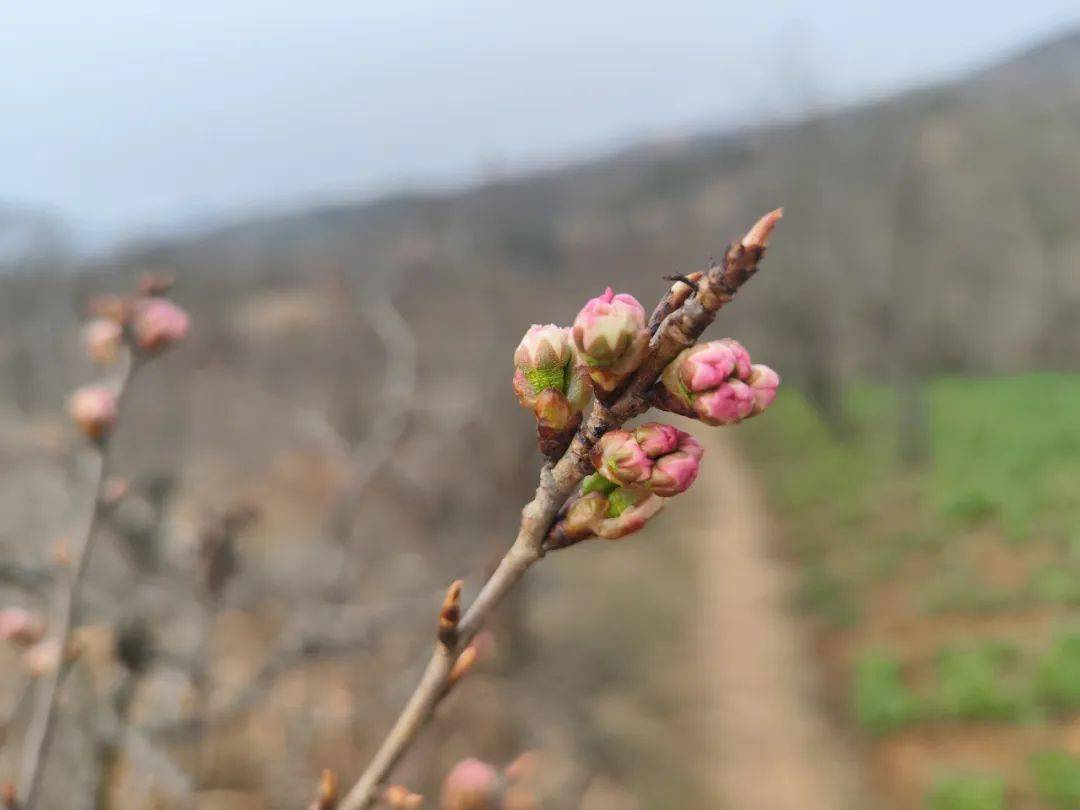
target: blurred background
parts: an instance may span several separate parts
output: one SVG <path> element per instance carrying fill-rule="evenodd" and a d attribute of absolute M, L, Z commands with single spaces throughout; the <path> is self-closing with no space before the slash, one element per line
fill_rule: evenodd
<path fill-rule="evenodd" d="M 471 596 L 511 540 L 539 469 L 531 419 L 510 390 L 511 352 L 529 323 L 565 323 L 608 283 L 651 306 L 668 285 L 661 276 L 701 269 L 765 211 L 782 204 L 786 213 L 760 273 L 710 333 L 739 339 L 786 382 L 766 417 L 722 431 L 693 427 L 708 447 L 700 482 L 642 534 L 618 545 L 592 543 L 549 557 L 498 615 L 475 674 L 452 696 L 398 775 L 434 803 L 439 781 L 455 761 L 472 754 L 501 765 L 534 750 L 540 807 L 609 810 L 657 808 L 1018 810 L 1080 807 L 1080 224 L 1080 13 L 1072 0 L 1030 0 L 1021 7 L 969 2 L 586 3 L 401 2 L 53 3 L 0 7 L 0 605 L 46 610 L 53 590 L 53 550 L 87 508 L 85 447 L 63 413 L 69 391 L 97 374 L 78 346 L 87 299 L 127 289 L 146 270 L 175 275 L 174 298 L 193 314 L 192 339 L 138 375 L 114 450 L 130 491 L 110 514 L 82 596 L 81 657 L 69 676 L 44 796 L 47 808 L 295 808 L 307 806 L 322 767 L 354 780 L 413 686 L 427 655 L 440 593 L 459 576 Z M 35 680 L 18 648 L 0 648 L 0 779 L 15 778 Z M 227 562 L 217 588 L 205 587 L 207 548 Z"/>

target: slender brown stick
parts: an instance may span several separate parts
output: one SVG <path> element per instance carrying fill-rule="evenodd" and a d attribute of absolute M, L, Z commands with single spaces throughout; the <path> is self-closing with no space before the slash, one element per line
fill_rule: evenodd
<path fill-rule="evenodd" d="M 517 538 L 458 624 L 454 645 L 438 642 L 421 680 L 371 762 L 341 803 L 338 810 L 366 810 L 377 800 L 380 788 L 431 717 L 440 700 L 449 692 L 448 683 L 457 657 L 479 631 L 493 610 L 533 564 L 544 556 L 544 541 L 560 510 L 585 475 L 592 470 L 588 457 L 590 449 L 600 436 L 651 407 L 649 393 L 665 366 L 684 348 L 693 345 L 718 312 L 754 273 L 781 212 L 777 210 L 761 218 L 742 241 L 728 249 L 723 262 L 705 271 L 697 281 L 697 290 L 683 299 L 676 308 L 664 314 L 651 339 L 649 355 L 608 408 L 598 402 L 558 463 L 544 465 L 534 499 L 524 508 Z"/>
<path fill-rule="evenodd" d="M 59 644 L 59 659 L 52 671 L 44 674 L 35 694 L 33 711 L 27 732 L 20 776 L 22 795 L 19 807 L 23 810 L 32 810 L 37 802 L 45 763 L 55 728 L 59 694 L 64 679 L 71 666 L 67 656 L 76 622 L 80 592 L 94 546 L 98 525 L 105 504 L 103 485 L 108 478 L 111 459 L 111 435 L 106 435 L 95 446 L 93 481 L 94 496 L 89 516 L 73 548 L 68 577 L 59 583 L 55 616 L 56 638 Z M 130 353 L 116 382 L 118 414 L 122 414 L 122 407 L 130 381 L 139 365 L 139 358 Z"/>

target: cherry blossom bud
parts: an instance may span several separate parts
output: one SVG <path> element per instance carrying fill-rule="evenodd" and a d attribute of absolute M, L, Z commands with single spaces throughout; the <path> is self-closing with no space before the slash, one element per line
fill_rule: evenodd
<path fill-rule="evenodd" d="M 102 441 L 114 427 L 118 416 L 118 405 L 115 393 L 109 388 L 99 385 L 92 385 L 77 389 L 68 401 L 68 410 L 71 418 L 87 437 L 96 442 Z"/>
<path fill-rule="evenodd" d="M 717 342 L 728 347 L 731 351 L 735 359 L 734 376 L 741 380 L 746 381 L 751 373 L 751 361 L 750 354 L 740 342 L 732 338 L 724 338 Z"/>
<path fill-rule="evenodd" d="M 159 297 L 152 297 L 139 300 L 135 306 L 132 323 L 133 334 L 137 346 L 144 352 L 157 353 L 184 339 L 190 331 L 190 318 L 186 312 L 168 299 Z"/>
<path fill-rule="evenodd" d="M 689 435 L 673 426 L 655 422 L 650 422 L 635 428 L 632 432 L 634 437 L 649 458 L 654 459 L 671 452 L 677 448 L 681 437 Z"/>
<path fill-rule="evenodd" d="M 749 352 L 737 341 L 729 338 L 697 345 L 682 351 L 663 371 L 661 377 L 662 390 L 654 392 L 654 404 L 661 409 L 697 418 L 710 426 L 734 424 L 756 413 L 757 396 L 748 383 L 755 367 L 751 366 Z M 775 386 L 780 381 L 763 373 L 760 377 L 762 408 L 768 404 L 775 395 Z"/>
<path fill-rule="evenodd" d="M 115 320 L 103 317 L 92 320 L 84 327 L 83 336 L 83 343 L 90 358 L 97 363 L 106 364 L 114 362 L 118 357 L 123 335 L 123 327 Z"/>
<path fill-rule="evenodd" d="M 592 449 L 590 458 L 598 473 L 616 484 L 627 485 L 641 483 L 647 480 L 652 470 L 652 462 L 631 432 L 625 430 L 617 429 L 604 434 Z"/>
<path fill-rule="evenodd" d="M 568 545 L 593 536 L 595 524 L 607 517 L 609 506 L 606 493 L 593 491 L 586 494 L 571 503 L 566 513 L 553 532 L 557 540 L 557 545 Z"/>
<path fill-rule="evenodd" d="M 632 295 L 615 293 L 608 287 L 603 295 L 589 300 L 576 317 L 572 332 L 577 351 L 587 366 L 592 380 L 604 391 L 611 391 L 641 364 L 647 351 L 650 334 L 647 328 L 644 309 Z"/>
<path fill-rule="evenodd" d="M 417 810 L 423 805 L 423 796 L 415 793 L 401 785 L 390 785 L 385 790 L 382 797 L 383 801 L 390 810 Z"/>
<path fill-rule="evenodd" d="M 441 810 L 488 810 L 496 799 L 500 785 L 499 773 L 494 767 L 475 758 L 468 758 L 458 763 L 449 773 L 443 783 L 440 804 Z"/>
<path fill-rule="evenodd" d="M 37 643 L 44 637 L 46 628 L 44 619 L 38 614 L 21 607 L 0 608 L 0 641 L 7 641 L 22 647 L 28 647 Z"/>
<path fill-rule="evenodd" d="M 133 303 L 129 297 L 111 294 L 96 296 L 89 301 L 87 309 L 90 314 L 96 318 L 111 320 L 122 326 L 126 326 L 130 319 Z"/>
<path fill-rule="evenodd" d="M 683 448 L 662 457 L 655 462 L 648 484 L 649 488 L 656 494 L 662 497 L 672 497 L 685 491 L 695 482 L 699 471 L 701 455 L 703 451 L 699 443 L 691 437 L 687 436 Z"/>
<path fill-rule="evenodd" d="M 536 324 L 529 328 L 514 354 L 514 366 L 523 373 L 534 392 L 538 393 L 546 389 L 553 389 L 564 391 L 566 386 L 565 374 L 573 358 L 573 353 L 568 333 L 565 328 L 552 325 L 542 325 Z"/>
<path fill-rule="evenodd" d="M 28 648 L 22 655 L 23 663 L 34 677 L 38 677 L 54 672 L 61 662 L 61 651 L 60 642 L 56 639 L 45 639 Z"/>
<path fill-rule="evenodd" d="M 607 495 L 608 508 L 606 517 L 595 524 L 593 530 L 597 536 L 610 540 L 615 540 L 640 530 L 648 521 L 653 516 L 663 508 L 665 500 L 642 488 L 620 488 Z"/>
<path fill-rule="evenodd" d="M 739 380 L 730 379 L 714 389 L 694 396 L 693 406 L 695 413 L 702 422 L 715 426 L 734 424 L 750 416 L 753 411 L 755 401 L 753 392 L 747 384 Z"/>
<path fill-rule="evenodd" d="M 761 413 L 775 400 L 780 382 L 780 376 L 768 366 L 758 364 L 753 366 L 747 382 L 753 393 L 754 399 L 754 405 L 751 415 L 757 415 Z"/>

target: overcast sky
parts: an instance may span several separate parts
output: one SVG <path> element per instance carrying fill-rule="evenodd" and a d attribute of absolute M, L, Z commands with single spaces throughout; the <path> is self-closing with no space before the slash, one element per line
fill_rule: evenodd
<path fill-rule="evenodd" d="M 642 137 L 660 137 L 787 114 L 810 97 L 817 103 L 841 103 L 952 75 L 1080 23 L 1076 0 L 1029 0 L 1021 4 L 911 0 L 905 3 L 805 0 L 718 2 L 611 0 L 386 0 L 169 0 L 0 0 L 0 201 L 49 209 L 71 220 L 78 234 L 97 242 L 141 231 L 199 224 L 273 207 L 363 197 L 401 186 L 468 182 L 492 167 L 514 170 L 602 151 Z"/>

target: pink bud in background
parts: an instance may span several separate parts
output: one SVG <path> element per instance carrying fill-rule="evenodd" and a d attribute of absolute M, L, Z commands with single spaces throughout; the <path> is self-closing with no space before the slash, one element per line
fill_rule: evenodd
<path fill-rule="evenodd" d="M 608 287 L 604 294 L 588 301 L 576 317 L 572 331 L 574 343 L 594 382 L 604 391 L 614 390 L 625 377 L 640 365 L 647 351 L 650 334 L 647 328 L 644 309 L 632 295 L 615 293 Z"/>
<path fill-rule="evenodd" d="M 7 641 L 20 646 L 27 647 L 37 643 L 44 637 L 46 628 L 44 619 L 38 614 L 21 607 L 0 608 L 0 641 Z"/>
<path fill-rule="evenodd" d="M 598 473 L 614 483 L 626 485 L 644 482 L 648 479 L 652 469 L 652 462 L 630 431 L 616 429 L 604 434 L 592 449 L 589 457 Z"/>
<path fill-rule="evenodd" d="M 650 422 L 637 427 L 631 432 L 647 456 L 652 459 L 671 452 L 677 448 L 681 436 L 689 435 L 672 426 L 656 422 Z"/>
<path fill-rule="evenodd" d="M 751 358 L 749 353 L 743 345 L 738 341 L 732 338 L 724 338 L 717 342 L 729 348 L 735 359 L 734 375 L 739 379 L 745 381 L 749 376 L 751 372 Z"/>
<path fill-rule="evenodd" d="M 607 517 L 597 522 L 594 527 L 594 533 L 599 537 L 611 540 L 616 540 L 640 530 L 664 505 L 664 500 L 644 488 L 619 488 L 607 496 L 608 506 Z"/>
<path fill-rule="evenodd" d="M 751 415 L 757 415 L 761 413 L 775 400 L 780 382 L 780 376 L 768 366 L 758 364 L 753 366 L 747 382 L 753 393 L 754 403 Z"/>
<path fill-rule="evenodd" d="M 714 389 L 695 396 L 693 402 L 694 410 L 702 422 L 714 426 L 720 426 L 734 424 L 751 415 L 754 405 L 754 395 L 749 386 L 740 380 L 730 379 Z"/>
<path fill-rule="evenodd" d="M 190 318 L 185 311 L 168 299 L 159 297 L 152 297 L 139 300 L 135 306 L 132 324 L 133 335 L 137 346 L 144 352 L 157 353 L 186 338 L 191 326 Z"/>
<path fill-rule="evenodd" d="M 452 769 L 443 782 L 440 804 L 441 810 L 489 810 L 498 793 L 500 780 L 498 771 L 494 767 L 475 758 L 469 758 L 460 762 Z"/>
<path fill-rule="evenodd" d="M 115 362 L 118 356 L 123 334 L 122 326 L 113 319 L 103 318 L 96 318 L 84 327 L 83 336 L 83 342 L 88 354 L 93 361 L 104 364 Z"/>
<path fill-rule="evenodd" d="M 652 472 L 647 484 L 654 493 L 662 497 L 672 497 L 687 490 L 697 478 L 704 450 L 698 441 L 685 432 L 679 431 L 680 435 L 677 449 L 662 456 L 655 461 Z"/>
<path fill-rule="evenodd" d="M 92 385 L 77 389 L 68 401 L 68 410 L 71 418 L 87 437 L 96 442 L 103 440 L 111 431 L 115 425 L 117 418 L 118 405 L 115 393 L 109 388 L 99 385 Z"/>
<path fill-rule="evenodd" d="M 34 677 L 39 677 L 55 671 L 61 662 L 61 651 L 60 642 L 56 639 L 45 639 L 28 648 L 22 655 L 22 661 Z"/>

